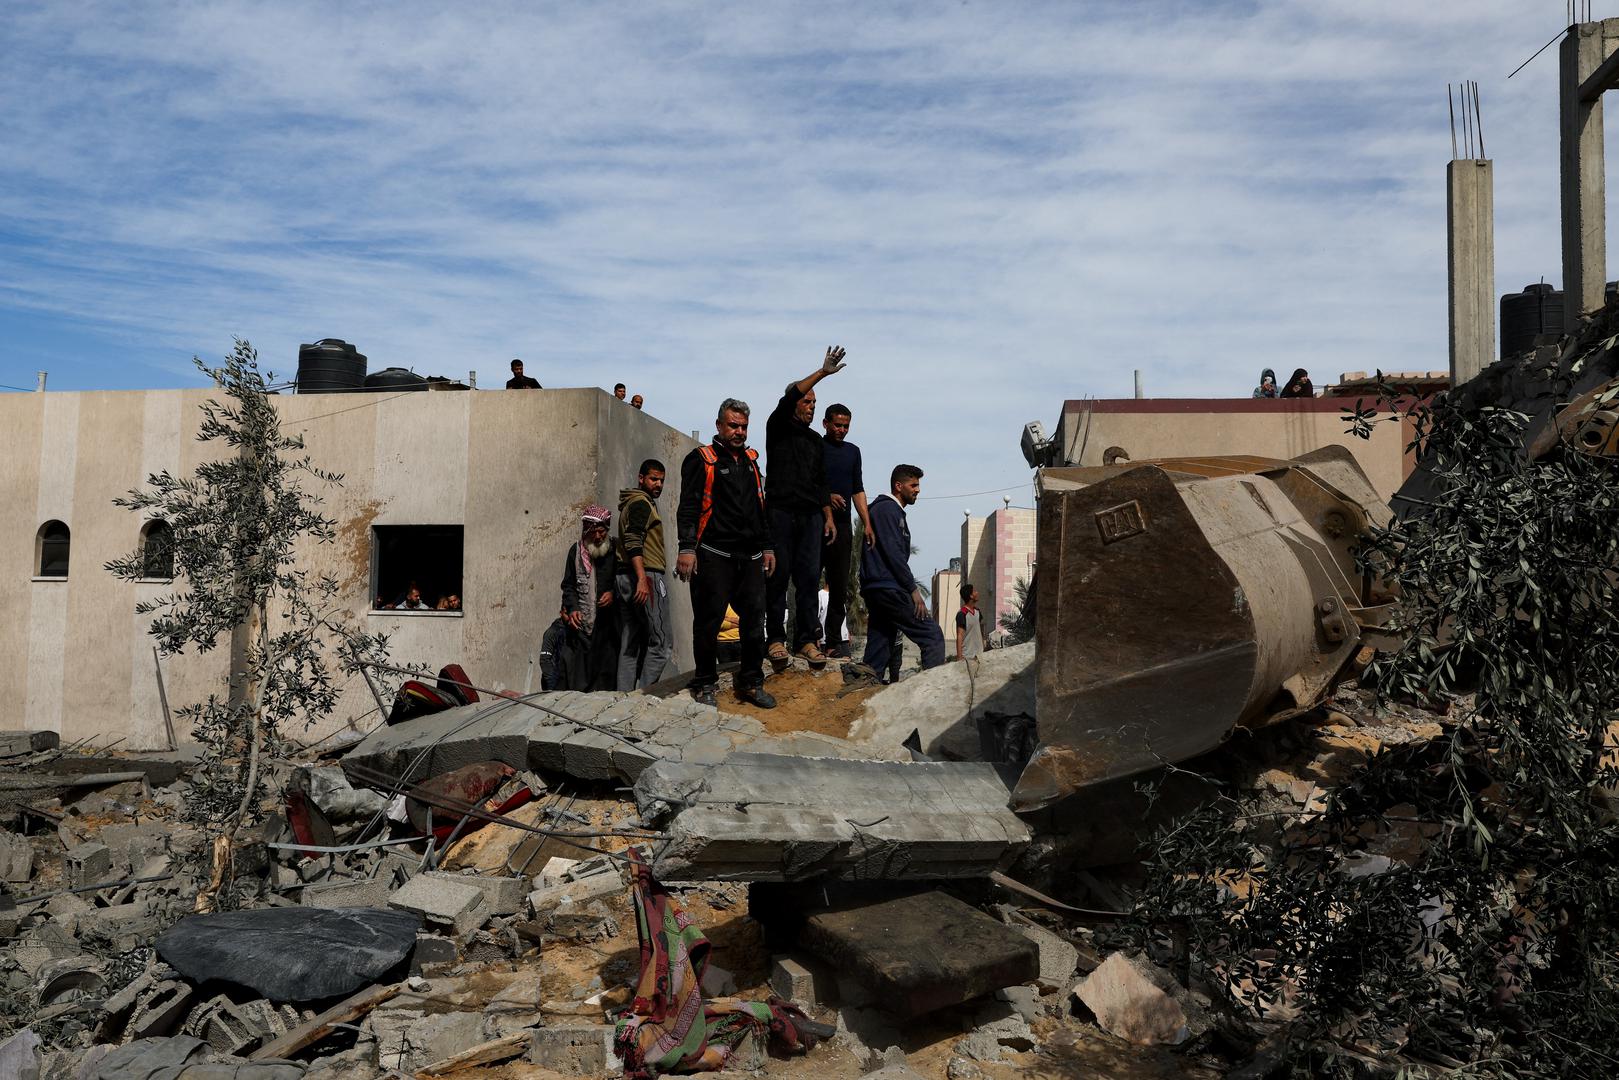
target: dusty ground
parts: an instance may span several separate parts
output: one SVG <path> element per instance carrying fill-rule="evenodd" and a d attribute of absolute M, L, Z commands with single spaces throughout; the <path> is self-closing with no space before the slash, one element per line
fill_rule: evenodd
<path fill-rule="evenodd" d="M 880 688 L 864 688 L 845 692 L 841 664 L 831 661 L 821 672 L 813 672 L 800 660 L 795 660 L 794 665 L 780 675 L 767 674 L 765 687 L 777 700 L 777 708 L 766 710 L 739 702 L 725 682 L 717 698 L 718 708 L 724 712 L 745 715 L 758 720 L 772 733 L 779 734 L 804 730 L 846 739 L 853 721 L 863 709 L 864 701 Z"/>

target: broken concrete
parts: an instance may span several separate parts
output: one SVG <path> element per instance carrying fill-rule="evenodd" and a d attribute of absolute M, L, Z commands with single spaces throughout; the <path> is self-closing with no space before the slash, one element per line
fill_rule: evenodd
<path fill-rule="evenodd" d="M 742 747 L 763 752 L 851 758 L 881 757 L 898 760 L 904 751 L 881 751 L 810 732 L 769 737 L 762 725 L 748 717 L 725 714 L 683 696 L 661 698 L 639 694 L 566 692 L 532 695 L 528 700 L 555 711 L 549 714 L 505 699 L 459 707 L 376 730 L 343 758 L 342 765 L 354 784 L 377 786 L 367 769 L 398 778 L 409 767 L 416 782 L 477 762 L 498 761 L 516 768 L 559 772 L 583 780 L 635 781 L 656 760 L 713 765 Z"/>
<path fill-rule="evenodd" d="M 15 730 L 2 730 L 0 734 L 0 758 L 14 757 L 47 750 L 57 749 L 60 744 L 60 738 L 57 732 L 47 730 L 37 731 Z"/>
<path fill-rule="evenodd" d="M 660 852 L 653 869 L 664 880 L 794 881 L 824 876 L 852 880 L 983 877 L 1013 861 L 1029 841 L 1028 829 L 1007 807 L 1008 788 L 992 766 L 980 763 L 855 761 L 741 753 L 712 768 L 664 762 L 646 771 L 634 789 L 644 819 L 672 816 L 664 826 L 673 838 Z"/>
<path fill-rule="evenodd" d="M 1141 957 L 1113 953 L 1093 972 L 1074 986 L 1073 994 L 1096 1018 L 1098 1026 L 1113 1035 L 1139 1045 L 1179 1045 L 1207 1026 L 1201 1019 L 1187 992 L 1167 974 Z"/>
<path fill-rule="evenodd" d="M 388 903 L 390 908 L 418 914 L 430 924 L 443 928 L 458 937 L 478 929 L 491 913 L 486 909 L 482 890 L 473 885 L 450 880 L 448 875 L 432 875 L 423 873 L 413 878 L 393 894 Z"/>
<path fill-rule="evenodd" d="M 1034 642 L 1025 644 L 987 652 L 974 663 L 947 663 L 887 686 L 867 699 L 863 710 L 850 727 L 849 738 L 851 742 L 898 750 L 914 731 L 918 733 L 923 754 L 931 758 L 965 761 L 1000 761 L 1000 752 L 985 743 L 984 722 L 994 716 L 1034 716 L 1037 685 Z"/>
<path fill-rule="evenodd" d="M 598 1076 L 617 1060 L 613 1050 L 614 1028 L 609 1025 L 572 1025 L 534 1029 L 527 1058 L 530 1062 L 569 1076 Z"/>
<path fill-rule="evenodd" d="M 483 874 L 453 874 L 430 870 L 413 878 L 412 882 L 441 880 L 478 889 L 483 895 L 484 908 L 487 914 L 496 916 L 514 914 L 522 910 L 528 890 L 528 883 L 522 878 L 496 876 Z"/>
<path fill-rule="evenodd" d="M 799 933 L 802 943 L 841 973 L 846 973 L 868 987 L 884 1008 L 901 1017 L 912 1017 L 1034 979 L 1039 971 L 1038 951 L 1031 941 L 978 910 L 943 893 L 934 891 L 809 915 Z"/>
<path fill-rule="evenodd" d="M 386 907 L 392 892 L 391 880 L 384 878 L 349 878 L 311 884 L 304 887 L 300 899 L 301 905 L 320 908 L 341 908 L 358 907 L 379 908 Z"/>
<path fill-rule="evenodd" d="M 33 847 L 26 837 L 12 833 L 0 831 L 0 881 L 16 883 L 22 883 L 31 880 L 33 869 Z"/>

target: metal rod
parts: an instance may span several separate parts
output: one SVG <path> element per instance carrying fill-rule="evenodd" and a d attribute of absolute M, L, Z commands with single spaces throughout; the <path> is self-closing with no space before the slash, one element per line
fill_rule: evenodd
<path fill-rule="evenodd" d="M 166 693 L 158 648 L 154 645 L 152 650 L 157 683 L 168 740 L 168 748 L 171 752 L 178 749 L 177 741 Z"/>
<path fill-rule="evenodd" d="M 350 853 L 384 847 L 408 844 L 431 838 L 423 836 L 381 839 L 346 845 L 315 845 L 292 842 L 266 842 L 264 847 L 275 850 L 286 850 L 324 854 Z"/>
<path fill-rule="evenodd" d="M 1451 84 L 1447 83 L 1447 102 L 1449 107 L 1450 121 L 1450 131 L 1452 146 L 1452 160 L 1456 160 L 1458 156 L 1457 149 L 1454 96 Z"/>
<path fill-rule="evenodd" d="M 1478 83 L 1473 81 L 1473 96 L 1479 144 L 1479 156 L 1482 160 L 1488 156 L 1485 152 L 1482 131 L 1482 114 Z"/>

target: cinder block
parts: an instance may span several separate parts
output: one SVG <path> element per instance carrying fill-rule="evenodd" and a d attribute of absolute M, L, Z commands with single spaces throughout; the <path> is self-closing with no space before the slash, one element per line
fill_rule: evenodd
<path fill-rule="evenodd" d="M 111 851 L 105 844 L 90 842 L 64 852 L 64 878 L 69 888 L 78 888 L 108 881 L 112 864 Z"/>
<path fill-rule="evenodd" d="M 529 1061 L 565 1075 L 574 1076 L 598 1075 L 606 1071 L 610 1063 L 617 1064 L 613 1048 L 614 1028 L 606 1024 L 534 1028 L 528 1057 Z"/>
<path fill-rule="evenodd" d="M 784 955 L 773 958 L 769 981 L 773 991 L 783 999 L 803 1005 L 832 1003 L 835 999 L 835 982 L 828 971 L 819 963 L 801 955 Z"/>
<path fill-rule="evenodd" d="M 421 873 L 394 893 L 388 902 L 388 907 L 417 913 L 430 922 L 448 929 L 457 936 L 472 932 L 482 925 L 489 913 L 485 906 L 483 892 L 474 886 Z"/>
<path fill-rule="evenodd" d="M 485 908 L 490 915 L 502 915 L 515 914 L 522 909 L 528 884 L 523 878 L 475 874 L 454 874 L 431 870 L 419 876 L 427 878 L 448 881 L 455 884 L 469 885 L 478 889 L 483 893 Z"/>
<path fill-rule="evenodd" d="M 567 901 L 583 906 L 593 900 L 603 899 L 623 893 L 625 887 L 620 876 L 615 872 L 594 875 L 579 881 L 567 882 L 529 893 L 528 902 L 536 918 Z"/>
<path fill-rule="evenodd" d="M 344 879 L 308 885 L 302 889 L 301 905 L 322 908 L 343 908 L 358 907 L 379 908 L 387 906 L 392 891 L 388 879 Z"/>

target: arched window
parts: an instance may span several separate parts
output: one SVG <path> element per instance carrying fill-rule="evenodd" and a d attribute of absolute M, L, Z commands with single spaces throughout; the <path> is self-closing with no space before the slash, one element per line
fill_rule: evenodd
<path fill-rule="evenodd" d="M 70 546 L 70 529 L 60 520 L 51 520 L 42 525 L 37 535 L 38 567 L 38 576 L 44 578 L 64 578 L 68 577 Z"/>
<path fill-rule="evenodd" d="M 153 520 L 144 526 L 141 533 L 142 577 L 150 579 L 172 579 L 174 575 L 173 531 L 171 526 L 163 520 Z"/>

